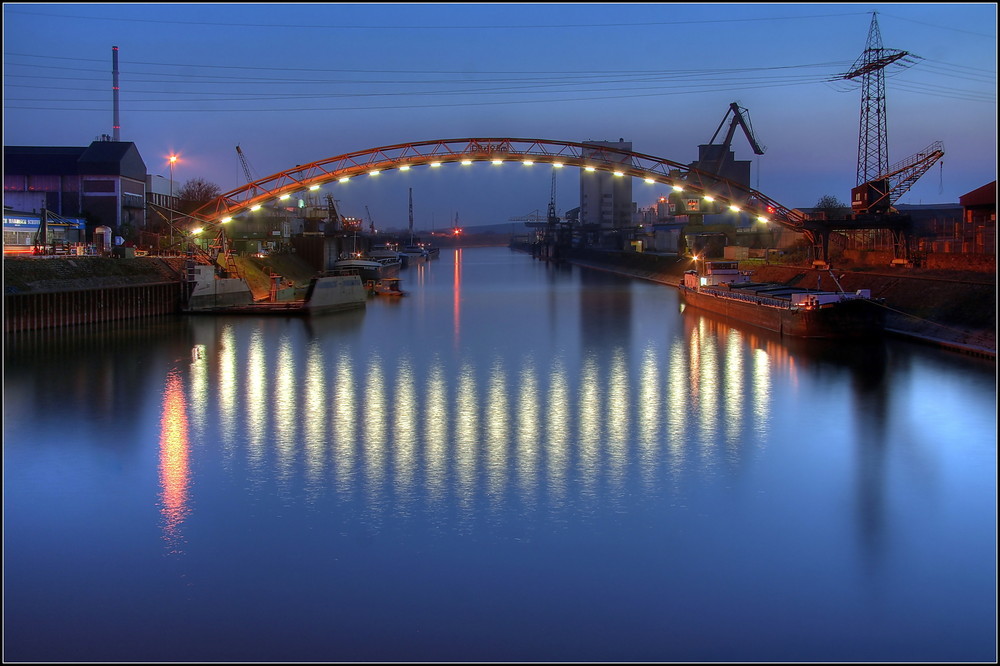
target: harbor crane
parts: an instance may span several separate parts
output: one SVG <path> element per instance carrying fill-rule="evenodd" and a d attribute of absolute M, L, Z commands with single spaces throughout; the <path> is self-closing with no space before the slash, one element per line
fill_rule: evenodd
<path fill-rule="evenodd" d="M 334 199 L 332 195 L 328 194 L 326 196 L 327 203 L 328 217 L 329 222 L 333 225 L 334 230 L 338 231 L 344 229 L 344 221 L 336 204 L 337 200 Z"/>
<path fill-rule="evenodd" d="M 245 156 L 239 145 L 237 143 L 236 151 L 246 178 L 247 184 L 253 183 L 255 179 L 252 174 L 251 169 Z"/>
<path fill-rule="evenodd" d="M 552 171 L 551 185 L 550 200 L 547 211 L 547 221 L 549 225 L 553 226 L 558 223 L 560 219 L 556 211 L 556 170 Z"/>
<path fill-rule="evenodd" d="M 374 223 L 369 209 L 367 205 L 365 205 L 365 209 L 369 222 L 369 229 L 371 233 L 374 233 L 375 231 Z"/>
<path fill-rule="evenodd" d="M 944 155 L 942 142 L 936 141 L 922 151 L 911 156 L 888 168 L 886 172 L 874 179 L 852 189 L 852 211 L 858 214 L 876 214 L 889 213 L 897 200 Z"/>
<path fill-rule="evenodd" d="M 723 143 L 721 144 L 724 149 L 729 150 L 737 127 L 742 129 L 753 151 L 757 155 L 762 155 L 766 152 L 766 147 L 760 145 L 753 132 L 749 118 L 749 114 L 748 110 L 739 106 L 737 102 L 732 102 L 727 112 L 712 138 L 710 144 L 714 142 L 730 113 L 733 117 Z"/>
<path fill-rule="evenodd" d="M 698 162 L 693 166 L 701 171 L 721 176 L 727 169 L 727 158 L 731 163 L 731 146 L 737 127 L 742 129 L 755 155 L 763 155 L 766 148 L 759 143 L 752 129 L 748 110 L 739 106 L 738 102 L 732 102 L 709 143 L 699 146 L 700 153 Z M 721 144 L 714 143 L 725 125 L 732 115 L 727 132 Z"/>

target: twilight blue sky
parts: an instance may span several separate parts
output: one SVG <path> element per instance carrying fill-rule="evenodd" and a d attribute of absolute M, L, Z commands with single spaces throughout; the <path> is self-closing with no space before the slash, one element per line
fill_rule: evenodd
<path fill-rule="evenodd" d="M 865 48 L 872 12 L 876 12 L 884 46 L 918 55 L 917 63 L 886 78 L 889 160 L 893 164 L 940 140 L 947 154 L 898 203 L 946 203 L 997 178 L 997 7 L 994 3 L 692 4 L 633 3 L 503 4 L 169 4 L 5 3 L 4 8 L 4 145 L 83 146 L 112 130 L 112 46 L 119 46 L 121 140 L 135 141 L 150 173 L 169 176 L 166 156 L 176 151 L 175 185 L 199 176 L 228 191 L 247 183 L 234 147 L 241 146 L 255 178 L 348 152 L 408 142 L 469 137 L 509 137 L 573 141 L 626 139 L 635 151 L 683 163 L 697 159 L 697 145 L 709 142 L 733 101 L 746 108 L 765 155 L 756 158 L 741 133 L 732 141 L 737 159 L 753 160 L 751 185 L 787 207 L 810 207 L 826 194 L 848 203 L 855 182 L 861 97 L 859 85 L 832 81 L 849 70 Z M 550 169 L 452 165 L 440 170 L 418 169 L 369 182 L 331 185 L 345 215 L 366 216 L 366 206 L 379 227 L 406 227 L 408 189 L 413 188 L 415 224 L 421 228 L 449 226 L 457 215 L 462 226 L 496 223 L 546 209 L 551 193 Z M 578 171 L 564 168 L 556 181 L 559 213 L 578 205 Z M 634 181 L 633 199 L 645 208 L 661 193 L 657 187 Z"/>

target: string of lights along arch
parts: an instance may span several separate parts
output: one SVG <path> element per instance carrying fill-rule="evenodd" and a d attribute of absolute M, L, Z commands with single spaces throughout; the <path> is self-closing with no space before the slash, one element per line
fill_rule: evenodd
<path fill-rule="evenodd" d="M 651 184 L 668 185 L 675 191 L 710 201 L 715 201 L 735 212 L 746 212 L 761 222 L 775 223 L 809 234 L 803 227 L 804 217 L 774 201 L 757 191 L 721 177 L 672 161 L 644 154 L 619 150 L 597 144 L 535 139 L 499 138 L 465 138 L 400 144 L 375 148 L 339 155 L 273 174 L 221 195 L 196 211 L 191 216 L 205 225 L 199 232 L 230 221 L 235 216 L 256 211 L 266 203 L 283 201 L 300 192 L 315 191 L 328 184 L 348 182 L 351 178 L 376 176 L 387 172 L 423 166 L 434 167 L 450 164 L 470 165 L 482 162 L 496 166 L 512 163 L 525 165 L 550 164 L 555 168 L 567 166 L 592 171 L 611 172 L 614 176 L 640 178 Z"/>

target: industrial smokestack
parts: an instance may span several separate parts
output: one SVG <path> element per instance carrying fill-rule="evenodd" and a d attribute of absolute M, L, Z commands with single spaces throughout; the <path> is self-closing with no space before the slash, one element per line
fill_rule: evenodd
<path fill-rule="evenodd" d="M 119 95 L 119 81 L 118 58 L 118 46 L 112 46 L 113 62 L 113 141 L 120 141 Z"/>

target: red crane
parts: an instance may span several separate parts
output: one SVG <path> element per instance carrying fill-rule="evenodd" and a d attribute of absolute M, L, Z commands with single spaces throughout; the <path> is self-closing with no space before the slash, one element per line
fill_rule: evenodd
<path fill-rule="evenodd" d="M 873 180 L 862 184 L 852 189 L 852 210 L 856 213 L 863 214 L 886 213 L 904 193 L 944 155 L 942 142 L 936 141 L 922 151 L 911 156 L 888 168 L 887 172 Z"/>

